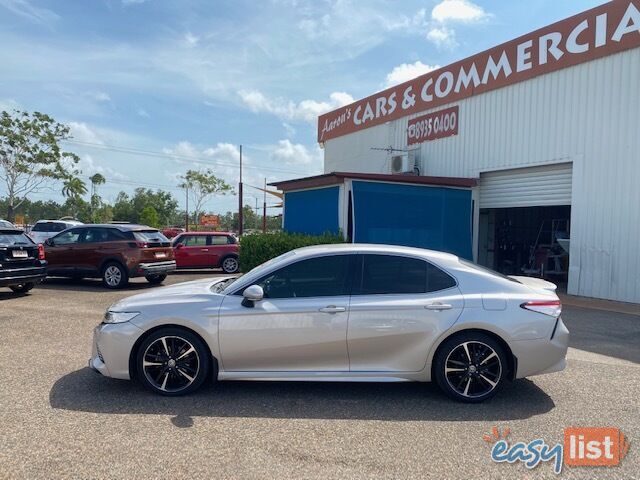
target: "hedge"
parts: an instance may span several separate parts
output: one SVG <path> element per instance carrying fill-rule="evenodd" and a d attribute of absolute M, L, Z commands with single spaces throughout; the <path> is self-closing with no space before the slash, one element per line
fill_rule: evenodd
<path fill-rule="evenodd" d="M 330 233 L 316 236 L 283 232 L 278 233 L 254 234 L 242 236 L 240 240 L 239 256 L 241 271 L 246 273 L 253 268 L 269 260 L 294 249 L 306 246 L 337 243 L 344 243 L 342 236 Z"/>

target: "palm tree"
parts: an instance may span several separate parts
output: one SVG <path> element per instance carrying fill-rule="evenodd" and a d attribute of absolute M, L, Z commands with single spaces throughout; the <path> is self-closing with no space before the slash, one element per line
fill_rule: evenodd
<path fill-rule="evenodd" d="M 94 175 L 89 178 L 91 182 L 92 188 L 92 197 L 96 192 L 96 188 L 98 185 L 105 184 L 106 180 L 104 176 L 103 175 L 99 173 L 95 173 Z"/>
<path fill-rule="evenodd" d="M 87 193 L 87 189 L 85 183 L 79 177 L 68 178 L 65 182 L 62 189 L 62 193 L 65 197 L 70 198 L 77 198 Z"/>

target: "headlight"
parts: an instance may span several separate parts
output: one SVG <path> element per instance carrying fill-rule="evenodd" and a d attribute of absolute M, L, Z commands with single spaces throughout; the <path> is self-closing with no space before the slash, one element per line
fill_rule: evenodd
<path fill-rule="evenodd" d="M 106 311 L 103 321 L 105 323 L 112 323 L 110 324 L 118 323 L 122 323 L 127 322 L 134 318 L 140 314 L 140 312 L 120 312 Z"/>

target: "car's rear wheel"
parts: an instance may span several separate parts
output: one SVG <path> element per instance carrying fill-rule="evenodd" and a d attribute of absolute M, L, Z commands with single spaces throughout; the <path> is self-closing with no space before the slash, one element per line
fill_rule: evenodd
<path fill-rule="evenodd" d="M 169 396 L 176 396 L 185 395 L 193 392 L 201 386 L 209 374 L 210 362 L 208 351 L 200 338 L 186 330 L 170 327 L 172 328 L 163 328 L 154 332 L 141 343 L 136 356 L 136 367 L 137 377 L 145 387 L 158 394 Z"/>
<path fill-rule="evenodd" d="M 160 284 L 167 278 L 167 274 L 152 274 L 154 275 L 149 275 L 145 276 L 146 279 L 150 284 L 155 285 Z"/>
<path fill-rule="evenodd" d="M 507 357 L 501 345 L 490 336 L 479 332 L 465 332 L 449 338 L 439 349 L 435 359 L 434 367 L 435 379 L 441 389 L 449 396 L 457 400 L 470 403 L 478 403 L 486 400 L 494 396 L 502 386 L 507 375 Z"/>
<path fill-rule="evenodd" d="M 125 268 L 120 264 L 116 262 L 108 262 L 103 268 L 102 275 L 102 279 L 105 286 L 109 288 L 114 289 L 123 288 L 128 282 L 128 275 Z"/>
<path fill-rule="evenodd" d="M 236 273 L 239 269 L 239 263 L 237 258 L 235 257 L 228 257 L 224 258 L 221 265 L 222 269 L 225 273 Z"/>
<path fill-rule="evenodd" d="M 35 287 L 35 283 L 31 282 L 28 282 L 23 284 L 15 285 L 10 286 L 10 288 L 13 292 L 18 293 L 26 293 Z"/>

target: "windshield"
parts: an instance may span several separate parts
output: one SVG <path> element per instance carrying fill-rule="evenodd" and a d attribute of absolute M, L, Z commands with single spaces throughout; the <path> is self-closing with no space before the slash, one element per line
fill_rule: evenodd
<path fill-rule="evenodd" d="M 0 245 L 33 245 L 33 243 L 24 233 L 20 232 L 16 232 L 6 231 L 0 230 Z"/>
<path fill-rule="evenodd" d="M 57 222 L 42 222 L 35 224 L 31 231 L 34 232 L 61 232 L 67 228 L 66 224 Z"/>

